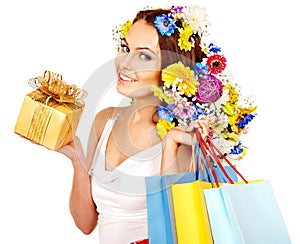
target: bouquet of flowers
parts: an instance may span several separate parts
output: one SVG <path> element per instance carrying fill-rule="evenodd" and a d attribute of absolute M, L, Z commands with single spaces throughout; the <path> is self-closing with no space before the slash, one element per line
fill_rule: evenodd
<path fill-rule="evenodd" d="M 163 87 L 152 86 L 153 93 L 163 102 L 158 107 L 158 113 L 160 118 L 157 124 L 157 131 L 162 139 L 169 130 L 175 126 L 180 126 L 189 125 L 193 121 L 199 119 L 204 116 L 209 116 L 211 120 L 211 129 L 210 136 L 214 143 L 221 151 L 232 159 L 242 159 L 246 152 L 246 148 L 241 143 L 240 136 L 248 131 L 248 124 L 255 116 L 254 112 L 257 108 L 251 100 L 250 97 L 242 99 L 240 97 L 240 87 L 232 81 L 232 76 L 226 69 L 226 58 L 221 52 L 221 48 L 211 43 L 207 45 L 202 42 L 201 47 L 206 56 L 201 63 L 196 63 L 193 69 L 185 66 L 180 62 L 170 65 L 162 70 L 162 79 L 164 83 Z"/>

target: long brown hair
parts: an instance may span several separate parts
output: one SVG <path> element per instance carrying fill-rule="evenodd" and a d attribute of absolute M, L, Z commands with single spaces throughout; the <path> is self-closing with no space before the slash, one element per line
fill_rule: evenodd
<path fill-rule="evenodd" d="M 163 69 L 169 65 L 181 61 L 184 65 L 188 66 L 193 69 L 195 62 L 201 62 L 205 54 L 202 53 L 200 45 L 201 39 L 198 34 L 195 43 L 195 47 L 190 51 L 180 50 L 178 44 L 179 34 L 176 30 L 170 37 L 162 35 L 158 33 L 159 39 L 159 45 L 161 50 L 162 68 Z M 134 23 L 140 20 L 144 20 L 150 25 L 154 27 L 154 21 L 156 17 L 162 14 L 166 15 L 170 13 L 170 10 L 160 9 L 153 9 L 149 10 L 143 10 L 138 12 L 133 22 Z"/>

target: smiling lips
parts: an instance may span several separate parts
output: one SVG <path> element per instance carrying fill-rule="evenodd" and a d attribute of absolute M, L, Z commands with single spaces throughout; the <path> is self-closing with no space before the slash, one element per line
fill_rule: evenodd
<path fill-rule="evenodd" d="M 124 83 L 125 82 L 135 82 L 138 80 L 134 79 L 133 79 L 127 76 L 122 73 L 119 73 L 119 80 Z"/>

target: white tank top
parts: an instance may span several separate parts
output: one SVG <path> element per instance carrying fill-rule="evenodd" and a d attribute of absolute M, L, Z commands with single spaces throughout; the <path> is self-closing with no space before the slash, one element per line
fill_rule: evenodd
<path fill-rule="evenodd" d="M 127 244 L 136 241 L 148 238 L 147 216 L 146 197 L 145 176 L 159 175 L 160 171 L 162 150 L 162 144 L 159 143 L 128 158 L 113 170 L 109 171 L 105 170 L 105 152 L 108 139 L 113 127 L 116 118 L 109 118 L 104 128 L 96 150 L 92 166 L 90 170 L 92 190 L 92 196 L 97 208 L 98 216 L 99 232 L 100 244 Z"/>

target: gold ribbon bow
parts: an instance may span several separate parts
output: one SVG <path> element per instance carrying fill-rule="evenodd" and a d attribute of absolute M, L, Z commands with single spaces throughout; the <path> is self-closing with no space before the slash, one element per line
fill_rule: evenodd
<path fill-rule="evenodd" d="M 50 96 L 49 98 L 52 98 L 57 101 L 63 103 L 74 103 L 83 99 L 87 96 L 87 92 L 85 90 L 78 88 L 74 84 L 70 85 L 66 84 L 66 82 L 62 80 L 62 75 L 57 73 L 52 72 L 48 70 L 46 70 L 43 76 L 39 76 L 35 78 L 31 78 L 29 81 L 29 85 L 35 89 L 39 89 L 44 93 Z"/>

